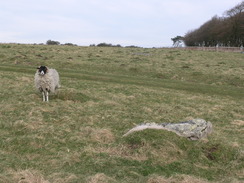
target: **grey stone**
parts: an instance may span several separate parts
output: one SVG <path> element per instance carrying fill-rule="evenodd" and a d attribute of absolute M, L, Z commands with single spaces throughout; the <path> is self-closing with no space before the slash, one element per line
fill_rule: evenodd
<path fill-rule="evenodd" d="M 161 129 L 173 132 L 180 136 L 186 137 L 191 140 L 198 140 L 208 136 L 212 131 L 212 123 L 210 122 L 208 122 L 203 119 L 195 119 L 191 120 L 182 122 L 174 123 L 163 123 L 159 124 L 153 123 L 144 123 L 135 127 L 130 130 L 125 134 L 123 135 L 125 136 L 129 135 L 129 134 L 137 131 L 141 131 L 147 129 Z"/>

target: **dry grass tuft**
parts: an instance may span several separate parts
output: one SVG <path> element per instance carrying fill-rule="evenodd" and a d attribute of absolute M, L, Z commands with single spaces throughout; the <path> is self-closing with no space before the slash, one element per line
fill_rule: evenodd
<path fill-rule="evenodd" d="M 84 127 L 86 128 L 81 128 L 81 132 L 79 134 L 76 138 L 82 138 L 80 139 L 87 138 L 91 140 L 91 141 L 100 143 L 105 144 L 112 143 L 115 139 L 114 135 L 113 134 L 110 129 L 101 129 L 89 127 Z"/>
<path fill-rule="evenodd" d="M 178 176 L 167 178 L 160 176 L 153 176 L 148 179 L 147 183 L 208 183 L 208 181 L 202 179 L 187 175 L 181 175 L 179 176 Z"/>
<path fill-rule="evenodd" d="M 148 158 L 145 154 L 144 155 L 142 150 L 139 150 L 136 152 L 133 151 L 126 146 L 122 145 L 118 146 L 120 147 L 88 147 L 84 150 L 87 152 L 92 153 L 106 153 L 110 155 L 111 156 L 117 157 L 121 157 L 132 160 L 140 161 L 144 161 L 148 159 Z"/>
<path fill-rule="evenodd" d="M 95 129 L 94 131 L 93 129 L 91 136 L 94 141 L 101 143 L 110 143 L 114 141 L 114 136 L 112 132 L 110 131 L 112 130 L 106 129 Z"/>
<path fill-rule="evenodd" d="M 32 83 L 34 79 L 35 78 L 23 76 L 18 79 L 18 80 L 23 82 L 26 83 Z"/>
<path fill-rule="evenodd" d="M 14 172 L 13 174 L 13 178 L 14 182 L 19 183 L 50 183 L 49 181 L 44 179 L 43 175 L 41 175 L 38 171 L 34 170 L 21 170 L 23 171 Z"/>
<path fill-rule="evenodd" d="M 34 131 L 38 129 L 43 126 L 43 123 L 38 121 L 28 122 L 24 122 L 24 120 L 18 120 L 17 122 L 16 120 L 13 126 L 16 128 L 23 128 Z"/>
<path fill-rule="evenodd" d="M 156 176 L 149 178 L 147 182 L 148 183 L 172 183 L 172 178 L 167 178 L 160 176 Z"/>
<path fill-rule="evenodd" d="M 238 126 L 244 126 L 244 121 L 242 120 L 235 120 L 232 122 L 230 123 Z"/>
<path fill-rule="evenodd" d="M 109 154 L 111 156 L 118 157 L 122 157 L 129 160 L 144 161 L 148 160 L 149 157 L 156 159 L 158 163 L 167 164 L 171 163 L 178 160 L 179 158 L 183 158 L 185 157 L 185 153 L 178 147 L 174 144 L 166 141 L 165 145 L 159 148 L 153 148 L 150 143 L 145 143 L 138 145 L 125 144 L 117 146 L 112 146 L 106 147 L 108 146 L 87 147 L 84 151 L 91 153 L 95 153 L 100 152 Z"/>
<path fill-rule="evenodd" d="M 56 174 L 52 175 L 51 182 L 54 183 L 71 183 L 75 182 L 79 180 L 74 174 L 70 174 L 65 176 L 63 174 L 59 173 L 54 173 Z"/>
<path fill-rule="evenodd" d="M 109 177 L 102 173 L 99 173 L 95 174 L 96 175 L 90 177 L 87 179 L 87 183 L 111 183 L 115 182 L 115 180 Z"/>

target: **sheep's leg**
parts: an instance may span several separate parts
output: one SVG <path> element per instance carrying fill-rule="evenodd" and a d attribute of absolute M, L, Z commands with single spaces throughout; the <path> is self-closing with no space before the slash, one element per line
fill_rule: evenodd
<path fill-rule="evenodd" d="M 48 103 L 49 99 L 49 94 L 47 90 L 46 95 L 46 100 Z"/>
<path fill-rule="evenodd" d="M 43 93 L 43 102 L 45 102 L 46 97 L 45 96 L 45 92 L 43 90 L 42 95 Z"/>

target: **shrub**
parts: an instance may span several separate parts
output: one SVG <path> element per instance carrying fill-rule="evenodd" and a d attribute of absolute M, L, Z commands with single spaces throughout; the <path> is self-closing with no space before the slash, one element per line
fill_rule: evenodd
<path fill-rule="evenodd" d="M 76 44 L 70 43 L 66 43 L 63 45 L 72 46 L 78 46 Z"/>
<path fill-rule="evenodd" d="M 48 45 L 60 45 L 60 42 L 56 41 L 49 40 L 45 43 Z"/>
<path fill-rule="evenodd" d="M 118 45 L 113 45 L 109 43 L 110 44 L 106 43 L 101 43 L 96 46 L 101 47 L 121 47 L 121 45 L 117 44 Z"/>

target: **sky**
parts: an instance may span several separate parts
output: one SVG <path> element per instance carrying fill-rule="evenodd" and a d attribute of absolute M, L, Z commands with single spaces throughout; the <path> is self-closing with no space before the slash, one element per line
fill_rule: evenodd
<path fill-rule="evenodd" d="M 59 41 L 61 44 L 70 43 L 76 44 L 80 46 L 88 46 L 91 44 L 107 43 L 124 46 L 159 47 L 170 47 L 173 43 L 171 39 L 177 35 L 184 36 L 188 31 L 196 29 L 215 15 L 222 16 L 225 11 L 230 9 L 243 1 L 241 0 L 41 0 L 37 1 L 31 0 L 0 0 L 0 43 L 22 43 L 33 44 L 46 43 L 47 40 Z"/>

